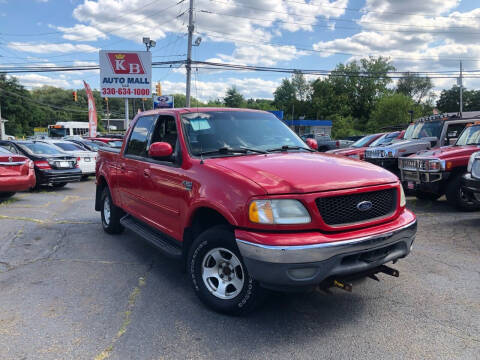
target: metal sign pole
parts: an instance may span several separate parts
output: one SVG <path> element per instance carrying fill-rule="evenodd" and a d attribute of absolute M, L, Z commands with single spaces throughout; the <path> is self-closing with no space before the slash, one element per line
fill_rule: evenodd
<path fill-rule="evenodd" d="M 125 130 L 128 130 L 129 124 L 129 109 L 128 98 L 125 98 Z"/>

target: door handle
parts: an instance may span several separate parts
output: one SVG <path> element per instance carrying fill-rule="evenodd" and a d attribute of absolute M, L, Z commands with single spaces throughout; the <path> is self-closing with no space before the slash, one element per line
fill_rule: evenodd
<path fill-rule="evenodd" d="M 143 171 L 144 176 L 146 177 L 150 177 L 150 171 L 151 170 L 145 169 Z"/>

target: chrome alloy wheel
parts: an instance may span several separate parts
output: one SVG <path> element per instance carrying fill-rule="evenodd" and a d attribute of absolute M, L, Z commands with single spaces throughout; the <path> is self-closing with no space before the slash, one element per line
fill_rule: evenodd
<path fill-rule="evenodd" d="M 103 207 L 103 213 L 104 221 L 107 226 L 110 225 L 111 211 L 110 200 L 109 196 L 105 196 Z"/>
<path fill-rule="evenodd" d="M 244 284 L 245 276 L 241 262 L 234 253 L 224 248 L 216 248 L 209 251 L 205 256 L 202 262 L 202 278 L 208 290 L 215 296 L 221 299 L 231 299 L 238 295 L 242 291 Z"/>

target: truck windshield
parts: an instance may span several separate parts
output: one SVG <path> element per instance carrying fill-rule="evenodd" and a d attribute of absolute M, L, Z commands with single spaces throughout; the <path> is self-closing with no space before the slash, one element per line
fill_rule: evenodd
<path fill-rule="evenodd" d="M 220 149 L 248 149 L 264 151 L 270 149 L 275 149 L 284 147 L 290 150 L 295 147 L 297 151 L 302 149 L 309 150 L 303 141 L 280 120 L 272 114 L 259 112 L 235 111 L 211 111 L 207 112 L 190 113 L 182 115 L 182 122 L 185 134 L 186 141 L 193 155 L 200 155 L 201 153 L 214 152 Z M 220 152 L 219 155 L 228 156 L 233 154 L 226 152 Z"/>
<path fill-rule="evenodd" d="M 480 145 L 480 125 L 475 125 L 477 126 L 472 126 L 465 128 L 465 129 L 460 136 L 457 141 L 455 145 L 457 146 L 470 145 Z"/>
<path fill-rule="evenodd" d="M 435 137 L 440 138 L 441 133 L 443 126 L 443 121 L 433 121 L 431 122 L 420 122 L 413 124 L 408 127 L 404 137 L 404 139 L 410 140 L 414 139 L 418 139 L 426 137 Z"/>
<path fill-rule="evenodd" d="M 388 133 L 381 136 L 370 144 L 369 147 L 373 147 L 387 144 L 391 143 L 394 140 L 399 136 L 400 132 L 394 132 L 392 133 Z"/>
<path fill-rule="evenodd" d="M 367 146 L 366 144 L 370 142 L 373 139 L 378 136 L 378 134 L 374 134 L 372 135 L 368 135 L 358 140 L 351 145 L 351 147 L 358 148 L 362 147 Z"/>

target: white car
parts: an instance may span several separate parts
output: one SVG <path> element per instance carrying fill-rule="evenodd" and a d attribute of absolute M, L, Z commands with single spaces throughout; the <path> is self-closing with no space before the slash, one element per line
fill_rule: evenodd
<path fill-rule="evenodd" d="M 62 151 L 77 158 L 77 163 L 79 167 L 82 172 L 82 177 L 86 178 L 90 175 L 94 175 L 96 170 L 96 163 L 97 153 L 92 151 L 88 151 L 76 144 L 75 143 L 63 140 L 42 140 L 38 142 L 42 142 L 53 145 Z"/>

